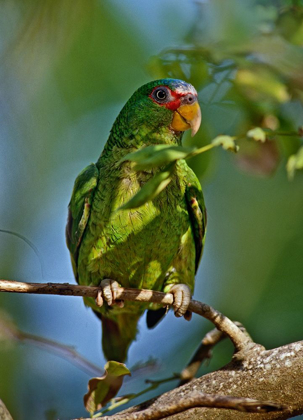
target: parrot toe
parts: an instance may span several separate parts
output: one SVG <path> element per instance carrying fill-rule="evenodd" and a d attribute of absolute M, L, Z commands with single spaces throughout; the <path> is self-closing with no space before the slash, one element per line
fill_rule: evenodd
<path fill-rule="evenodd" d="M 117 291 L 120 286 L 116 281 L 108 279 L 105 279 L 101 281 L 100 285 L 100 289 L 95 300 L 97 305 L 100 307 L 103 305 L 104 301 L 110 306 L 114 304 L 116 304 L 120 307 L 124 307 L 124 302 L 120 300 L 116 300 L 117 292 Z"/>
<path fill-rule="evenodd" d="M 191 300 L 191 293 L 190 289 L 187 285 L 183 284 L 176 284 L 168 291 L 173 294 L 174 298 L 173 306 L 175 314 L 175 316 L 180 317 L 184 316 L 186 320 L 190 320 L 192 314 L 188 311 L 188 307 Z"/>
<path fill-rule="evenodd" d="M 95 299 L 96 304 L 98 307 L 102 307 L 103 305 L 104 300 L 103 302 L 102 290 L 99 290 L 97 293 L 97 297 Z"/>

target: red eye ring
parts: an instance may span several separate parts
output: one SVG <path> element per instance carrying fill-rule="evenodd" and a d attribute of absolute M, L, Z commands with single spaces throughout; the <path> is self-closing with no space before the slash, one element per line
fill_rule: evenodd
<path fill-rule="evenodd" d="M 160 106 L 163 106 L 170 110 L 175 111 L 180 105 L 180 100 L 177 93 L 173 91 L 169 88 L 165 86 L 156 86 L 153 90 L 149 96 L 152 100 L 154 102 Z M 164 97 L 164 95 L 161 96 L 162 93 L 165 93 L 166 97 Z M 159 98 L 158 93 L 160 93 L 160 97 Z"/>

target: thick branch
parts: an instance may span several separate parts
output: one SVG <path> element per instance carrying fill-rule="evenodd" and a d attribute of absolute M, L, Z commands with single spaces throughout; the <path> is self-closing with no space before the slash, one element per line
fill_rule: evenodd
<path fill-rule="evenodd" d="M 182 413 L 187 410 L 197 407 L 203 407 L 220 408 L 245 412 L 249 412 L 258 413 L 274 411 L 282 408 L 270 403 L 261 403 L 255 400 L 248 398 L 214 395 L 193 391 L 190 396 L 184 397 L 165 406 L 161 406 L 156 409 L 154 407 L 148 408 L 139 412 L 126 413 L 113 416 L 98 417 L 102 420 L 160 420 L 174 414 Z M 74 420 L 89 420 L 91 419 L 76 419 Z"/>
<path fill-rule="evenodd" d="M 65 283 L 48 283 L 44 284 L 38 283 L 28 283 L 4 280 L 0 280 L 0 292 L 12 292 L 23 293 L 44 294 L 76 296 L 82 296 L 96 298 L 99 287 L 72 285 Z M 214 324 L 218 330 L 222 331 L 230 338 L 234 345 L 236 350 L 239 351 L 253 344 L 250 338 L 241 331 L 232 321 L 210 306 L 195 300 L 191 300 L 188 310 L 206 318 Z M 165 293 L 157 291 L 125 288 L 119 288 L 117 295 L 117 299 L 141 302 L 149 302 L 158 303 L 164 305 L 172 305 L 174 296 L 170 293 Z"/>
<path fill-rule="evenodd" d="M 146 419 L 156 419 L 163 418 L 171 420 L 196 420 L 200 419 L 209 420 L 278 420 L 283 420 L 303 413 L 303 341 L 268 351 L 259 346 L 247 351 L 244 358 L 236 354 L 231 362 L 223 368 L 194 380 L 187 384 L 159 396 L 151 400 L 111 416 L 101 418 L 105 420 Z M 227 410 L 208 408 L 200 408 L 197 400 L 195 407 L 179 413 L 179 402 L 190 400 L 198 393 L 205 393 L 220 396 L 226 395 L 251 398 L 261 401 L 273 402 L 284 406 L 284 410 L 273 412 L 254 414 L 244 413 Z M 174 414 L 165 414 L 170 407 L 176 407 Z M 162 413 L 162 417 L 152 417 L 152 413 Z M 151 414 L 145 418 L 144 414 Z"/>

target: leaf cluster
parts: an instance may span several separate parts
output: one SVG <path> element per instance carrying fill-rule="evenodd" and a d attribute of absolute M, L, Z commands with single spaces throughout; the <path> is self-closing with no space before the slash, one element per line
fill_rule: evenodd
<path fill-rule="evenodd" d="M 147 202 L 157 197 L 166 187 L 171 181 L 177 162 L 182 159 L 187 159 L 201 154 L 209 150 L 214 147 L 221 146 L 225 149 L 237 152 L 239 147 L 234 143 L 235 138 L 226 135 L 216 137 L 211 144 L 198 149 L 194 147 L 171 146 L 167 145 L 154 145 L 148 146 L 137 151 L 126 155 L 121 161 L 130 161 L 135 163 L 133 169 L 137 171 L 148 170 L 156 168 L 161 168 L 127 203 L 120 207 L 120 210 L 133 209 L 141 206 Z"/>
<path fill-rule="evenodd" d="M 192 83 L 198 90 L 204 120 L 197 141 L 200 145 L 208 142 L 214 137 L 223 133 L 238 137 L 243 133 L 251 132 L 249 136 L 261 142 L 252 146 L 248 142 L 244 143 L 235 161 L 241 168 L 250 172 L 266 175 L 271 175 L 282 162 L 287 160 L 298 152 L 302 144 L 303 86 L 302 70 L 303 66 L 303 1 L 288 1 L 266 2 L 258 0 L 232 0 L 228 2 L 221 0 L 214 0 L 210 2 L 196 2 L 196 20 L 180 47 L 163 50 L 149 62 L 149 69 L 155 77 L 171 77 L 183 79 Z M 302 168 L 292 160 L 286 166 L 289 178 L 293 178 L 295 171 Z M 210 160 L 203 159 L 203 164 L 194 168 L 201 176 Z M 267 162 L 261 156 L 264 149 L 268 155 Z M 268 146 L 265 140 L 269 137 L 275 141 Z M 250 131 L 259 126 L 259 131 Z"/>

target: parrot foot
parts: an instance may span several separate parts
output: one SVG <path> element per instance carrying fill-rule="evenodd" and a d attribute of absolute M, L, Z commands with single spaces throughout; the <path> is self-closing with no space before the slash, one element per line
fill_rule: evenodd
<path fill-rule="evenodd" d="M 116 297 L 117 291 L 120 286 L 117 281 L 112 280 L 108 279 L 105 279 L 101 281 L 100 285 L 100 289 L 97 294 L 95 301 L 97 305 L 97 306 L 102 307 L 105 299 L 106 304 L 107 302 L 108 306 L 110 306 L 115 304 L 121 308 L 123 308 L 124 304 L 124 301 L 120 300 L 116 300 Z"/>
<path fill-rule="evenodd" d="M 189 304 L 191 300 L 191 291 L 189 287 L 185 284 L 176 284 L 171 287 L 172 288 L 168 291 L 173 294 L 174 299 L 173 306 L 174 312 L 176 317 L 180 317 L 184 316 L 184 318 L 188 321 L 192 318 L 192 314 L 188 309 Z"/>

